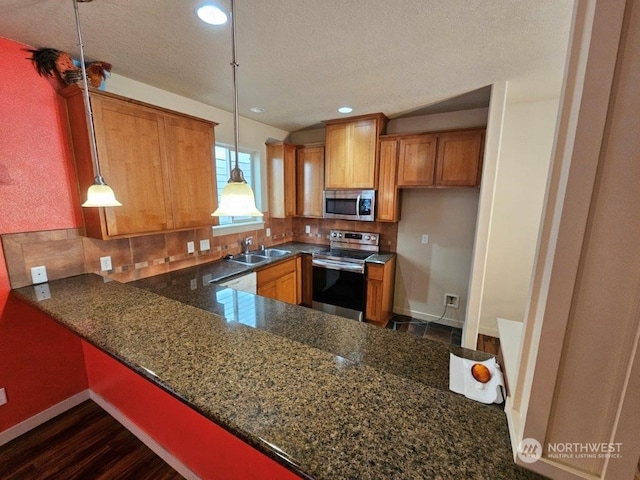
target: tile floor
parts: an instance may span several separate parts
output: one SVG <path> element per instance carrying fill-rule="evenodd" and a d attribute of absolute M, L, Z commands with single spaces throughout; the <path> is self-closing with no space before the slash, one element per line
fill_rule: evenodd
<path fill-rule="evenodd" d="M 422 320 L 412 318 L 408 316 L 395 314 L 388 324 L 387 328 L 408 332 L 416 336 L 442 342 L 446 344 L 461 345 L 462 329 L 439 324 L 434 322 L 429 322 Z"/>

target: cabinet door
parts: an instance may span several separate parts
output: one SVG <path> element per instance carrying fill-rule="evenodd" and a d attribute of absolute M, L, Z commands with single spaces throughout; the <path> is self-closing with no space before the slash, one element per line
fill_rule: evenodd
<path fill-rule="evenodd" d="M 123 206 L 105 209 L 107 235 L 112 236 L 161 231 L 169 229 L 170 207 L 167 201 L 169 197 L 169 186 L 164 172 L 166 167 L 163 163 L 165 156 L 165 147 L 163 118 L 153 111 L 115 99 L 93 95 L 92 104 L 99 159 L 102 174 L 113 189 Z"/>
<path fill-rule="evenodd" d="M 434 179 L 436 156 L 436 148 L 437 136 L 432 134 L 402 138 L 399 142 L 399 160 L 398 183 L 398 187 L 425 187 L 434 185 Z"/>
<path fill-rule="evenodd" d="M 297 151 L 297 162 L 296 166 L 297 180 L 297 216 L 312 217 L 322 218 L 323 214 L 323 207 L 322 203 L 324 183 L 324 147 L 299 147 Z"/>
<path fill-rule="evenodd" d="M 214 132 L 212 123 L 178 116 L 166 116 L 165 121 L 166 146 L 169 177 L 171 181 L 172 229 L 187 228 L 213 225 L 213 218 L 211 214 L 215 209 L 217 204 L 213 165 Z"/>
<path fill-rule="evenodd" d="M 397 168 L 398 160 L 397 156 L 398 142 L 396 139 L 380 140 L 380 165 L 378 187 L 376 206 L 376 216 L 378 221 L 384 221 L 397 222 L 399 217 L 399 194 L 397 186 Z"/>
<path fill-rule="evenodd" d="M 257 294 L 264 297 L 269 298 L 276 299 L 277 295 L 276 281 L 273 281 L 260 286 L 257 289 Z"/>
<path fill-rule="evenodd" d="M 267 144 L 267 151 L 268 188 L 269 206 L 269 213 L 272 218 L 284 218 L 295 215 L 295 197 L 296 188 L 295 165 L 295 146 L 279 143 L 277 144 Z"/>
<path fill-rule="evenodd" d="M 358 121 L 349 125 L 348 133 L 349 143 L 348 152 L 352 162 L 352 170 L 348 188 L 367 188 L 371 189 L 376 188 L 377 163 L 376 160 L 377 136 L 376 119 Z"/>
<path fill-rule="evenodd" d="M 348 135 L 349 124 L 331 124 L 326 126 L 326 135 L 325 182 L 325 189 L 351 188 L 349 185 L 351 177 L 351 162 L 348 155 L 348 145 L 349 139 Z"/>
<path fill-rule="evenodd" d="M 292 145 L 285 144 L 284 149 L 284 176 L 285 182 L 284 186 L 285 204 L 285 216 L 290 217 L 295 216 L 296 212 L 296 148 Z"/>
<path fill-rule="evenodd" d="M 436 186 L 479 186 L 482 161 L 482 152 L 484 131 L 469 131 L 438 135 L 438 154 L 437 163 Z"/>
<path fill-rule="evenodd" d="M 276 299 L 288 303 L 293 304 L 297 304 L 297 277 L 296 272 L 292 272 L 280 278 L 276 282 Z"/>

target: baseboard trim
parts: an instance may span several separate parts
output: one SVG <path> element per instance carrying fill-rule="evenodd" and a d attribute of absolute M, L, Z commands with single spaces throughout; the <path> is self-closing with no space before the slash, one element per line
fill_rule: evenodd
<path fill-rule="evenodd" d="M 176 457 L 168 451 L 115 407 L 98 394 L 90 390 L 90 398 L 125 428 L 134 435 L 164 461 L 187 480 L 201 480 L 200 477 L 191 470 Z"/>
<path fill-rule="evenodd" d="M 400 315 L 405 315 L 415 319 L 436 323 L 457 328 L 462 328 L 464 322 L 460 320 L 445 317 L 441 318 L 439 316 L 421 312 L 413 311 L 406 309 L 398 308 L 394 308 L 393 312 Z"/>
<path fill-rule="evenodd" d="M 0 446 L 4 445 L 9 442 L 74 407 L 85 401 L 90 399 L 90 392 L 88 389 L 74 395 L 19 423 L 0 433 Z"/>

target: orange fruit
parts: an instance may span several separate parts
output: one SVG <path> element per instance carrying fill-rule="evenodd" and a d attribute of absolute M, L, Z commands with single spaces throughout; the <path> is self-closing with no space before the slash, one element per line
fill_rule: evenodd
<path fill-rule="evenodd" d="M 471 373 L 474 379 L 481 383 L 487 383 L 491 379 L 492 375 L 489 369 L 484 364 L 478 363 L 474 363 L 471 368 Z"/>

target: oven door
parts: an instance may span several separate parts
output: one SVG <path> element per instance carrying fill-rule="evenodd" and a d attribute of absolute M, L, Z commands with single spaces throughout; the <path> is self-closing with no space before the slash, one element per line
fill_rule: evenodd
<path fill-rule="evenodd" d="M 365 303 L 365 278 L 363 266 L 351 264 L 341 265 L 329 260 L 313 259 L 313 297 L 312 308 L 355 320 L 362 321 Z"/>

